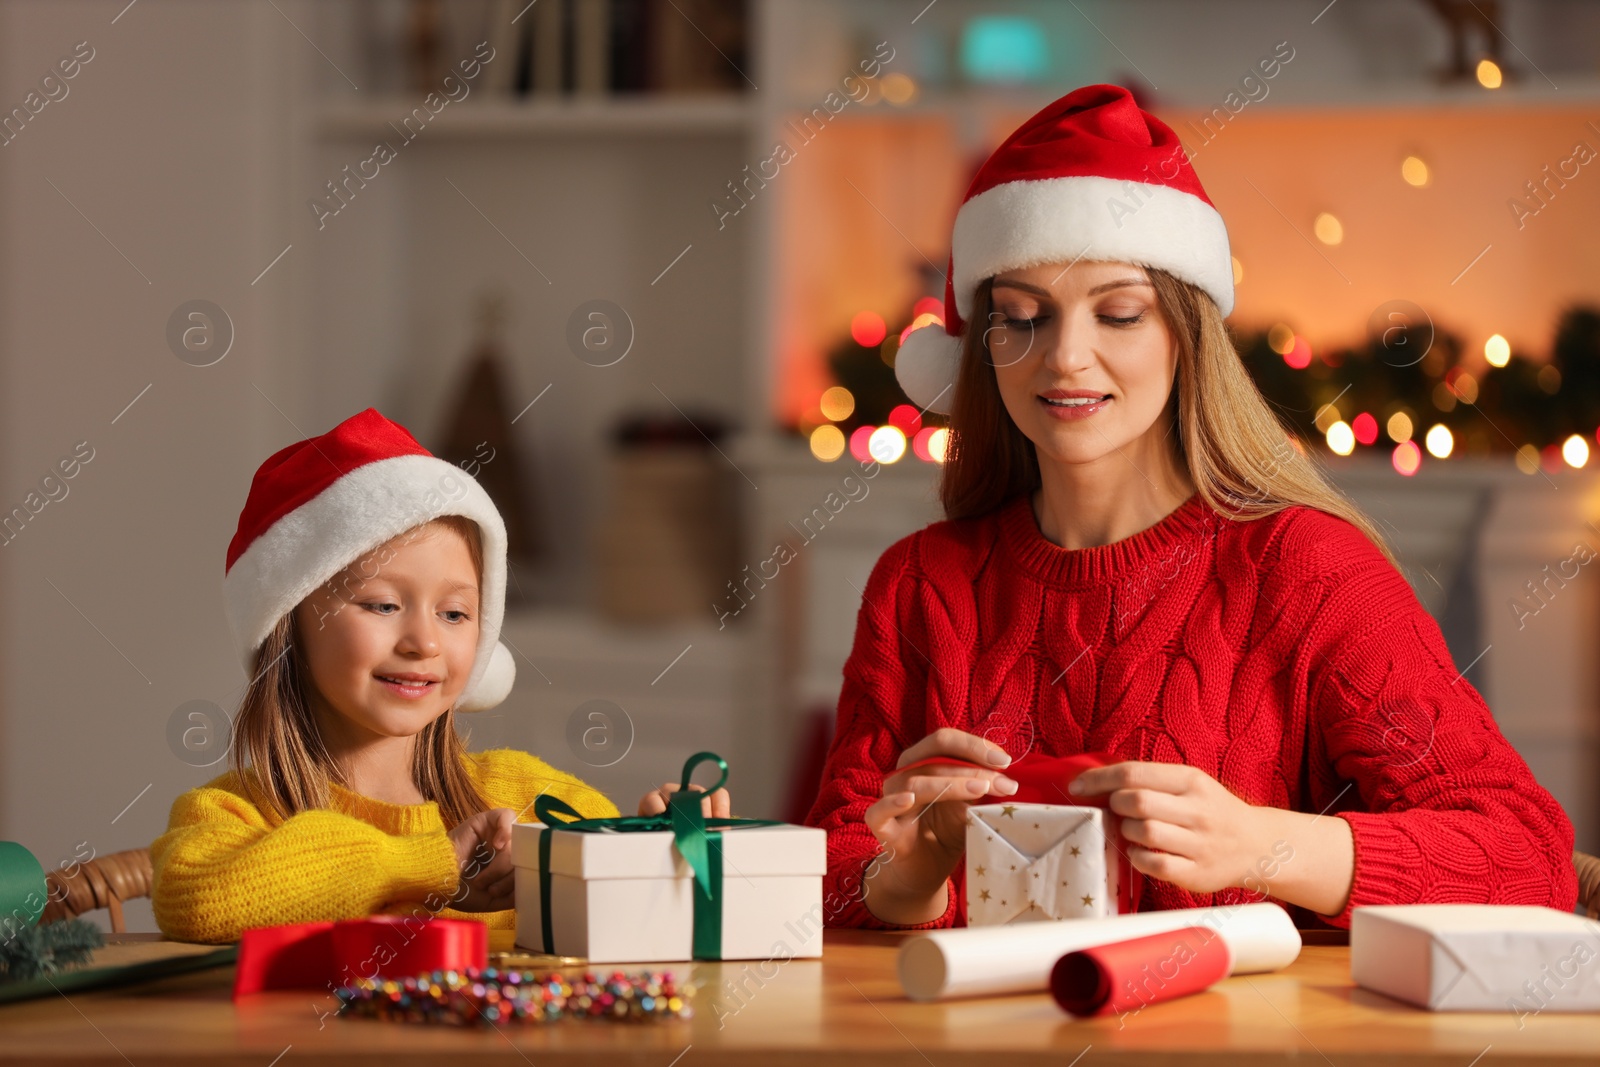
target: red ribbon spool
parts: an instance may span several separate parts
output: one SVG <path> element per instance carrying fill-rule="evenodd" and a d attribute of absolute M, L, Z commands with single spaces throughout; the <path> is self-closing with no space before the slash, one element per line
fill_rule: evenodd
<path fill-rule="evenodd" d="M 240 940 L 233 999 L 268 990 L 316 988 L 325 989 L 364 977 L 409 976 L 432 971 L 487 967 L 488 927 L 481 921 L 380 915 L 361 919 L 296 924 L 246 929 Z"/>
<path fill-rule="evenodd" d="M 1068 785 L 1083 771 L 1121 761 L 1105 753 L 1097 752 L 1055 757 L 1029 752 L 1009 766 L 1002 768 L 988 767 L 969 761 L 943 756 L 930 757 L 897 769 L 894 773 L 935 765 L 967 767 L 1001 772 L 1018 783 L 1018 793 L 1008 796 L 990 795 L 971 802 L 980 805 L 1011 802 L 1055 804 L 1097 807 L 1106 812 L 1107 831 L 1111 836 L 1118 854 L 1118 914 L 1136 912 L 1142 890 L 1143 876 L 1127 859 L 1127 844 L 1120 834 L 1120 817 L 1109 810 L 1109 794 L 1079 797 L 1068 792 Z"/>

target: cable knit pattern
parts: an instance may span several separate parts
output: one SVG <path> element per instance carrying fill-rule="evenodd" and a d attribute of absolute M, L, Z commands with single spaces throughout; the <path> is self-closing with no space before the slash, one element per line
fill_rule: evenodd
<path fill-rule="evenodd" d="M 215 943 L 237 941 L 244 928 L 361 917 L 377 913 L 409 914 L 418 908 L 445 918 L 477 919 L 494 929 L 514 929 L 515 910 L 466 913 L 444 906 L 455 894 L 460 880 L 455 853 L 436 801 L 417 805 L 389 804 L 333 785 L 330 808 L 305 811 L 273 824 L 248 799 L 235 771 L 179 796 L 172 806 L 168 830 L 150 846 L 154 872 L 151 904 L 160 930 L 174 940 Z M 560 798 L 588 817 L 614 817 L 619 811 L 609 799 L 577 779 L 522 751 L 502 749 L 468 754 L 468 769 L 491 807 L 512 807 L 528 822 L 533 799 L 544 793 Z"/>
<path fill-rule="evenodd" d="M 1343 520 L 1304 506 L 1254 521 L 1232 521 L 1194 496 L 1155 526 L 1108 546 L 1066 551 L 1041 536 L 1026 494 L 982 519 L 936 523 L 892 545 L 872 572 L 859 613 L 821 793 L 807 821 L 829 830 L 828 917 L 832 925 L 885 928 L 861 902 L 863 872 L 879 848 L 861 820 L 902 750 L 939 727 L 953 727 L 991 739 L 1017 758 L 1032 747 L 1052 756 L 1103 750 L 1123 759 L 1186 763 L 1210 774 L 1248 803 L 1345 818 L 1353 832 L 1355 865 L 1350 903 L 1335 917 L 1285 904 L 1300 926 L 1349 926 L 1351 908 L 1369 904 L 1460 902 L 1535 904 L 1571 911 L 1577 894 L 1571 821 L 1499 731 L 1483 699 L 1456 670 L 1436 624 L 1397 571 L 1359 530 Z M 1263 899 L 1244 887 L 1197 895 L 1165 882 L 1147 880 L 1140 911 L 1219 905 Z M 964 869 L 956 868 L 946 913 L 926 927 L 964 925 Z"/>

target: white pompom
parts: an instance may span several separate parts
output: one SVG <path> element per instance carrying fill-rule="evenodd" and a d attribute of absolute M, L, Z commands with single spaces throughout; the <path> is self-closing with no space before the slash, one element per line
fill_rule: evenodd
<path fill-rule="evenodd" d="M 476 712 L 497 706 L 504 701 L 511 691 L 515 678 L 516 671 L 513 656 L 505 644 L 497 642 L 491 652 L 488 664 L 479 680 L 459 699 L 455 711 L 465 713 Z"/>
<path fill-rule="evenodd" d="M 926 411 L 948 414 L 953 404 L 953 396 L 961 355 L 961 339 L 948 334 L 942 325 L 928 325 L 911 332 L 895 354 L 896 377 L 902 389 L 914 404 Z"/>

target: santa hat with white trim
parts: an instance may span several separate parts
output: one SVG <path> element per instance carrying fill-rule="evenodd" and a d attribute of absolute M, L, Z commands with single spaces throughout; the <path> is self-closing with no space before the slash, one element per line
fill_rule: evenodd
<path fill-rule="evenodd" d="M 1140 108 L 1127 88 L 1104 84 L 1081 87 L 1047 106 L 1024 123 L 993 152 L 972 181 L 955 219 L 944 297 L 944 322 L 912 330 L 895 355 L 896 376 L 907 397 L 926 410 L 950 412 L 966 317 L 972 313 L 977 283 L 1005 271 L 1047 263 L 1086 260 L 1126 262 L 1162 269 L 1208 293 L 1225 317 L 1233 308 L 1233 269 L 1227 233 L 1222 219 L 1203 189 L 1174 130 Z"/>
<path fill-rule="evenodd" d="M 256 653 L 278 622 L 311 593 L 362 557 L 409 529 L 443 516 L 462 516 L 477 524 L 482 550 L 479 639 L 472 671 L 456 711 L 480 711 L 502 703 L 512 687 L 516 670 L 509 650 L 498 640 L 503 621 L 507 571 L 507 542 L 503 518 L 478 482 L 456 466 L 429 453 L 409 432 L 370 407 L 323 434 L 288 446 L 268 458 L 257 470 L 228 551 L 223 585 L 229 618 L 247 673 L 253 674 Z"/>

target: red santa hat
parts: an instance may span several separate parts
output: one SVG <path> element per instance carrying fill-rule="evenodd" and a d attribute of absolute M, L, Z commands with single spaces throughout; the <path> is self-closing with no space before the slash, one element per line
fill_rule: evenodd
<path fill-rule="evenodd" d="M 472 671 L 455 710 L 469 712 L 494 707 L 508 696 L 516 673 L 512 656 L 498 638 L 503 621 L 507 570 L 506 530 L 498 510 L 476 480 L 452 464 L 433 456 L 405 429 L 370 407 L 323 434 L 288 446 L 268 458 L 256 472 L 227 555 L 223 587 L 230 621 L 247 673 L 254 673 L 254 656 L 277 623 L 311 593 L 363 556 L 411 528 L 446 515 L 462 516 L 477 524 L 483 560 L 480 594 L 480 634 Z"/>
<path fill-rule="evenodd" d="M 1046 263 L 1085 260 L 1126 262 L 1163 269 L 1209 293 L 1225 317 L 1233 308 L 1233 275 L 1229 243 L 1223 220 L 1206 195 L 1174 130 L 1140 108 L 1126 88 L 1101 83 L 1080 88 L 1048 105 L 1024 123 L 994 151 L 973 179 L 955 219 L 944 297 L 944 324 L 915 329 L 897 351 L 895 367 L 901 387 L 918 406 L 945 414 L 950 410 L 966 317 L 972 313 L 976 284 L 1003 271 Z"/>

